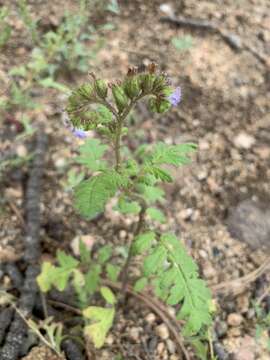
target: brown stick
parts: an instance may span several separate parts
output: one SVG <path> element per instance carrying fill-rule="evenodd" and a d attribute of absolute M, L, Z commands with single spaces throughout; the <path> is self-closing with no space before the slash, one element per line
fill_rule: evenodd
<path fill-rule="evenodd" d="M 214 293 L 218 293 L 220 292 L 225 293 L 229 293 L 231 292 L 236 295 L 237 294 L 241 293 L 251 282 L 253 282 L 270 268 L 270 256 L 268 256 L 264 262 L 257 269 L 246 275 L 237 279 L 223 282 L 219 284 L 212 286 L 211 288 Z"/>
<path fill-rule="evenodd" d="M 134 292 L 128 285 L 125 292 L 136 298 L 145 304 L 154 312 L 155 312 L 166 325 L 176 341 L 178 354 L 181 356 L 184 354 L 186 360 L 190 360 L 190 356 L 184 346 L 183 341 L 180 335 L 180 331 L 179 326 L 175 320 L 172 320 L 172 318 L 164 308 L 154 300 L 144 293 L 145 294 L 139 293 Z M 114 283 L 110 281 L 105 280 L 103 283 L 109 286 L 116 290 L 122 290 L 121 284 Z"/>

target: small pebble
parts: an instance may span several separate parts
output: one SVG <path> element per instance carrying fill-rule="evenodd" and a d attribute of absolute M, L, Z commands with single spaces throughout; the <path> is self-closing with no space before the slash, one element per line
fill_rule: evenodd
<path fill-rule="evenodd" d="M 235 137 L 233 141 L 234 141 L 234 145 L 238 148 L 248 149 L 252 147 L 254 145 L 255 141 L 254 137 L 246 133 L 242 132 Z"/>
<path fill-rule="evenodd" d="M 216 270 L 211 266 L 213 265 L 207 264 L 206 264 L 203 269 L 203 274 L 206 279 L 208 279 L 213 278 L 216 274 Z"/>
<path fill-rule="evenodd" d="M 157 326 L 155 330 L 156 334 L 162 339 L 165 340 L 169 338 L 169 331 L 166 325 L 164 324 L 160 324 L 162 325 Z"/>
<path fill-rule="evenodd" d="M 218 338 L 221 338 L 227 333 L 228 327 L 226 323 L 227 322 L 221 321 L 217 321 L 215 326 L 215 330 Z"/>
<path fill-rule="evenodd" d="M 157 346 L 157 353 L 160 354 L 164 351 L 165 347 L 164 343 L 162 342 L 160 342 Z"/>
<path fill-rule="evenodd" d="M 148 322 L 149 324 L 153 324 L 156 320 L 156 317 L 154 313 L 149 313 L 146 317 L 145 319 L 147 323 Z"/>
<path fill-rule="evenodd" d="M 176 350 L 176 348 L 175 344 L 171 339 L 167 339 L 166 342 L 167 347 L 170 354 L 174 354 Z"/>
<path fill-rule="evenodd" d="M 243 319 L 242 315 L 236 313 L 232 313 L 228 315 L 227 321 L 230 326 L 235 327 L 239 326 L 242 323 Z"/>
<path fill-rule="evenodd" d="M 130 327 L 129 334 L 130 338 L 136 342 L 138 341 L 140 333 L 140 329 L 136 327 L 132 327 L 131 329 Z"/>

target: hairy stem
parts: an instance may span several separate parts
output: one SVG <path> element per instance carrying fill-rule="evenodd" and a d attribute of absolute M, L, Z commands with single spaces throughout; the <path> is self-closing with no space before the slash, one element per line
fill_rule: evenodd
<path fill-rule="evenodd" d="M 115 168 L 117 172 L 120 169 L 121 161 L 121 156 L 120 152 L 121 146 L 121 139 L 122 129 L 124 121 L 130 112 L 135 103 L 144 96 L 145 96 L 145 94 L 141 94 L 137 96 L 137 97 L 130 101 L 129 105 L 126 108 L 123 113 L 115 114 L 115 111 L 111 110 L 116 117 L 116 129 L 114 145 L 115 159 Z M 109 109 L 108 104 L 105 104 Z"/>
<path fill-rule="evenodd" d="M 147 210 L 147 205 L 144 199 L 140 197 L 138 197 L 139 201 L 140 201 L 141 209 L 139 215 L 139 219 L 137 223 L 136 229 L 135 229 L 133 238 L 129 246 L 128 256 L 120 275 L 120 280 L 122 284 L 122 292 L 125 296 L 127 288 L 129 276 L 129 269 L 131 261 L 133 255 L 132 252 L 132 248 L 133 242 L 135 239 L 137 235 L 139 235 L 142 230 L 144 226 L 146 210 Z M 132 195 L 136 196 L 136 193 Z"/>

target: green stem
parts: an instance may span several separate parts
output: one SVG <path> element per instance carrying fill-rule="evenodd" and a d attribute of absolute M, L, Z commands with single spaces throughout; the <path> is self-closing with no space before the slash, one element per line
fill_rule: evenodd
<path fill-rule="evenodd" d="M 145 96 L 145 94 L 141 94 L 132 100 L 131 100 L 127 107 L 125 109 L 123 113 L 116 113 L 114 108 L 110 109 L 110 107 L 111 105 L 107 102 L 103 104 L 108 107 L 109 110 L 111 110 L 116 117 L 116 129 L 114 146 L 115 158 L 116 162 L 115 167 L 116 171 L 119 171 L 121 163 L 121 156 L 120 152 L 121 146 L 121 140 L 122 128 L 125 120 L 135 103 L 144 96 Z"/>
<path fill-rule="evenodd" d="M 139 201 L 141 206 L 141 209 L 139 215 L 139 220 L 138 220 L 136 228 L 134 232 L 133 238 L 129 246 L 128 255 L 127 259 L 124 265 L 120 275 L 120 280 L 122 284 L 122 292 L 125 298 L 125 296 L 127 288 L 129 276 L 129 269 L 132 257 L 133 256 L 132 251 L 133 243 L 135 239 L 141 232 L 144 226 L 145 220 L 145 216 L 147 208 L 147 204 L 145 200 L 141 197 L 139 196 L 137 197 L 137 193 L 132 195 L 134 196 L 138 198 Z"/>

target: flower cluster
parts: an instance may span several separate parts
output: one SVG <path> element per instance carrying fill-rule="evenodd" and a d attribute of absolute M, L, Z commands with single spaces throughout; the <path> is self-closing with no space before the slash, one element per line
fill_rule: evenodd
<path fill-rule="evenodd" d="M 171 106 L 177 106 L 181 100 L 181 87 L 173 88 L 166 74 L 162 72 L 158 72 L 155 64 L 150 64 L 145 72 L 140 72 L 135 68 L 130 68 L 127 74 L 123 80 L 108 84 L 104 80 L 96 78 L 94 74 L 91 74 L 91 81 L 82 85 L 72 93 L 68 100 L 68 105 L 66 110 L 71 124 L 70 128 L 74 135 L 80 138 L 86 138 L 85 131 L 96 129 L 109 133 L 113 131 L 114 118 L 121 116 L 137 102 L 141 98 L 148 98 L 148 104 L 151 111 L 158 113 L 163 113 L 169 110 Z M 108 121 L 102 117 L 97 108 L 101 106 L 111 113 L 111 119 Z"/>

